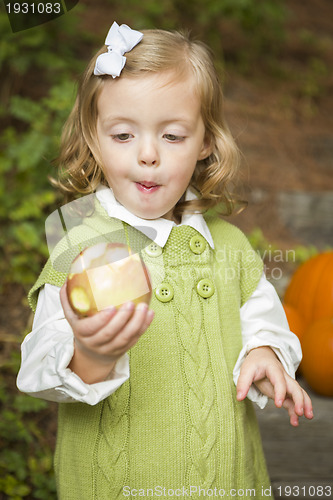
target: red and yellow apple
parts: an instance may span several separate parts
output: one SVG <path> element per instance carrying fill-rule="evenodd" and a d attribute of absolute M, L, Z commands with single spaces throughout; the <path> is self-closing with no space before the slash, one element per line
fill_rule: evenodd
<path fill-rule="evenodd" d="M 123 303 L 130 301 L 136 304 L 143 302 L 149 304 L 152 292 L 152 287 L 148 271 L 139 254 L 133 252 L 127 245 L 120 243 L 111 243 L 104 242 L 85 248 L 73 261 L 67 279 L 67 296 L 72 309 L 80 316 L 91 316 L 99 311 L 112 306 L 119 308 Z"/>

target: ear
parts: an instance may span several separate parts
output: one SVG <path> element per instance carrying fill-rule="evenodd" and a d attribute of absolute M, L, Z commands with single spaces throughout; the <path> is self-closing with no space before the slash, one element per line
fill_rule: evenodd
<path fill-rule="evenodd" d="M 212 153 L 213 149 L 213 142 L 210 137 L 206 136 L 205 137 L 201 149 L 198 156 L 198 160 L 202 160 L 208 157 Z"/>

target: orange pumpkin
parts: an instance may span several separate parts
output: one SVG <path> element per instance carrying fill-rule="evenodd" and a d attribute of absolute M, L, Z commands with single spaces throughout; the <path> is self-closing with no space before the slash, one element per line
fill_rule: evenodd
<path fill-rule="evenodd" d="M 285 303 L 294 307 L 303 316 L 307 326 L 314 321 L 323 317 L 333 317 L 333 251 L 329 251 L 318 255 L 310 259 L 300 266 L 294 274 L 286 291 L 284 301 Z"/>
<path fill-rule="evenodd" d="M 325 396 L 333 396 L 333 318 L 321 318 L 310 325 L 303 334 L 302 341 L 303 359 L 301 365 L 302 373 L 305 378 L 313 390 L 319 394 Z"/>
<path fill-rule="evenodd" d="M 284 310 L 288 321 L 289 327 L 292 332 L 297 335 L 298 338 L 301 342 L 301 338 L 305 329 L 305 321 L 303 317 L 294 307 L 289 304 L 283 304 Z"/>

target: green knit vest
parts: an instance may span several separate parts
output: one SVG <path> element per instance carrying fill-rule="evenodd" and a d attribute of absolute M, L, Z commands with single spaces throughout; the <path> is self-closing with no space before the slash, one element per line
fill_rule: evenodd
<path fill-rule="evenodd" d="M 242 346 L 240 318 L 240 308 L 255 291 L 262 272 L 262 262 L 240 230 L 223 220 L 213 217 L 205 217 L 216 247 L 213 251 L 205 240 L 197 252 L 193 246 L 198 238 L 198 231 L 188 226 L 174 227 L 161 254 L 155 256 L 145 250 L 153 243 L 138 230 L 125 225 L 124 238 L 141 254 L 152 274 L 154 290 L 164 288 L 171 292 L 167 301 L 153 293 L 151 307 L 155 312 L 153 323 L 130 352 L 130 378 L 115 393 L 95 406 L 79 403 L 64 403 L 59 405 L 58 435 L 55 458 L 58 498 L 62 500 L 116 500 L 120 498 L 185 496 L 197 499 L 216 493 L 242 498 L 246 495 L 258 498 L 268 498 L 263 492 L 269 484 L 256 417 L 250 400 L 237 403 L 232 371 Z M 46 283 L 61 286 L 66 278 L 70 261 L 81 246 L 106 237 L 111 241 L 122 233 L 123 223 L 108 216 L 101 207 L 97 207 L 95 215 L 73 230 L 60 242 L 29 295 L 29 302 L 34 309 L 39 288 Z"/>

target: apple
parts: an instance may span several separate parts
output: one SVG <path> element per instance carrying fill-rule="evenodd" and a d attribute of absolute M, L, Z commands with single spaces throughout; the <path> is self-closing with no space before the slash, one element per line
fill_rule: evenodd
<path fill-rule="evenodd" d="M 129 246 L 121 243 L 111 243 L 103 242 L 84 249 L 73 261 L 67 279 L 67 296 L 72 309 L 81 317 L 93 315 L 99 311 L 111 306 L 120 307 L 123 303 L 131 301 L 137 304 L 144 302 L 149 304 L 152 292 L 152 287 L 148 271 L 143 261 L 138 253 L 134 253 Z"/>

